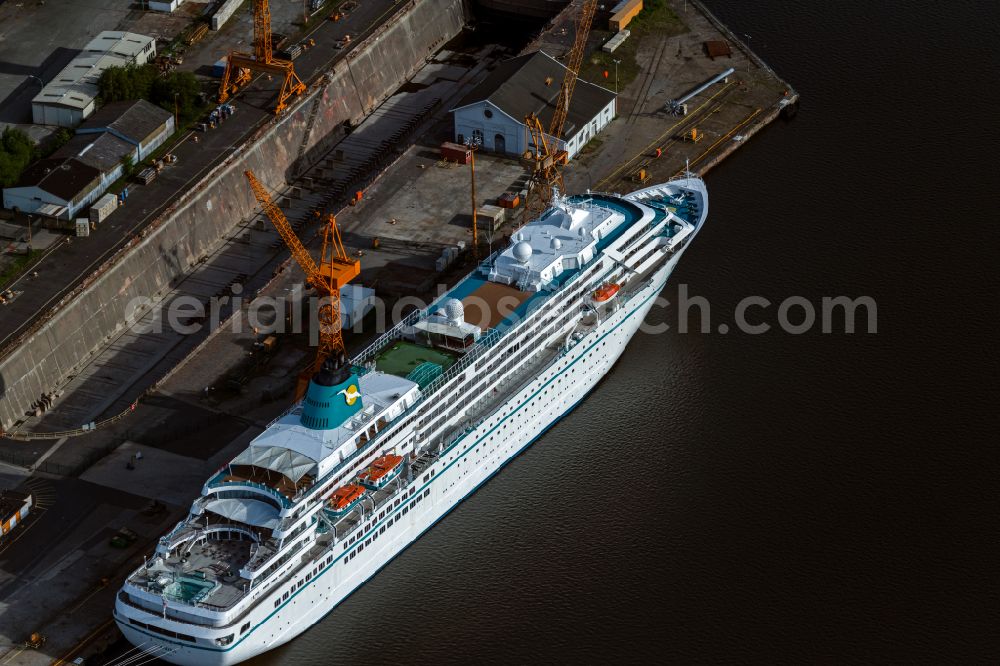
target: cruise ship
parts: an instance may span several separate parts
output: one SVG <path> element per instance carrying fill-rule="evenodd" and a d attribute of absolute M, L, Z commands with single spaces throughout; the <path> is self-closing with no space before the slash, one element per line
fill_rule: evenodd
<path fill-rule="evenodd" d="M 428 307 L 414 311 L 356 357 L 330 359 L 312 379 L 304 396 L 204 484 L 188 515 L 160 540 L 154 552 L 127 578 L 115 601 L 114 618 L 126 638 L 146 654 L 176 664 L 235 664 L 286 643 L 329 614 L 337 605 L 578 404 L 617 361 L 707 216 L 707 196 L 703 181 L 689 175 L 622 196 L 596 193 L 557 197 L 543 214 L 514 232 L 509 242 Z"/>

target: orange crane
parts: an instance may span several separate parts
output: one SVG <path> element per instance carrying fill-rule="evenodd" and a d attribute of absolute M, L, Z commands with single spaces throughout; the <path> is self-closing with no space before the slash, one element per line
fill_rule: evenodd
<path fill-rule="evenodd" d="M 525 121 L 529 144 L 534 146 L 534 152 L 529 150 L 527 156 L 532 170 L 525 203 L 524 224 L 538 215 L 550 204 L 555 189 L 565 191 L 560 165 L 565 164 L 568 156 L 565 150 L 556 150 L 559 141 L 562 137 L 570 103 L 585 53 L 586 44 L 597 5 L 597 0 L 584 0 L 577 18 L 574 43 L 568 55 L 566 70 L 559 92 L 554 113 L 547 134 L 538 116 L 532 113 L 526 116 Z"/>
<path fill-rule="evenodd" d="M 315 262 L 295 233 L 290 223 L 252 172 L 248 169 L 245 173 L 255 197 L 304 272 L 307 282 L 321 298 L 318 314 L 319 332 L 319 343 L 315 361 L 300 374 L 297 392 L 298 398 L 303 395 L 310 379 L 320 368 L 327 358 L 344 351 L 341 327 L 340 304 L 340 289 L 360 274 L 360 262 L 349 257 L 345 251 L 335 217 L 330 214 L 322 231 L 323 238 L 319 265 Z"/>
<path fill-rule="evenodd" d="M 218 101 L 223 104 L 244 85 L 250 81 L 252 70 L 283 76 L 282 85 L 275 110 L 276 115 L 282 114 L 291 95 L 299 95 L 306 91 L 306 87 L 296 74 L 292 61 L 275 58 L 272 52 L 270 10 L 268 0 L 253 0 L 254 42 L 254 53 L 250 54 L 234 51 L 230 53 L 220 87 Z"/>

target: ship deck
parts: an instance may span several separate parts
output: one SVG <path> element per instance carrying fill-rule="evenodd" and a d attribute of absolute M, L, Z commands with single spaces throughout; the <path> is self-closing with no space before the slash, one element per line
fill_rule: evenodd
<path fill-rule="evenodd" d="M 375 358 L 376 369 L 382 372 L 405 378 L 414 370 L 424 363 L 436 363 L 446 370 L 457 361 L 457 354 L 446 349 L 426 347 L 412 342 L 401 340 L 396 340 L 377 354 Z"/>
<path fill-rule="evenodd" d="M 484 332 L 491 329 L 505 330 L 523 318 L 581 271 L 581 267 L 563 270 L 546 290 L 535 292 L 522 291 L 517 288 L 486 280 L 482 265 L 455 285 L 429 309 L 429 314 L 436 312 L 447 299 L 457 299 L 466 306 L 467 320 L 482 327 Z M 567 197 L 570 203 L 577 206 L 594 206 L 622 214 L 625 220 L 598 241 L 596 249 L 598 254 L 614 242 L 642 216 L 642 208 L 612 195 L 590 194 Z M 662 211 L 653 222 L 654 224 L 664 217 Z"/>

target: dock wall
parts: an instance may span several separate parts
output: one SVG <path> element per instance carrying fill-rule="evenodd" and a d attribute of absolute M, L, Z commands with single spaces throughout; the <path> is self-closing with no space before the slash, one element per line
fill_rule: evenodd
<path fill-rule="evenodd" d="M 256 203 L 242 173 L 251 168 L 262 183 L 273 191 L 284 187 L 304 170 L 302 162 L 320 158 L 340 136 L 338 129 L 345 121 L 359 122 L 408 80 L 444 43 L 459 33 L 465 23 L 463 0 L 412 0 L 410 5 L 388 20 L 313 84 L 301 102 L 281 118 L 265 126 L 170 207 L 134 241 L 98 269 L 0 357 L 0 429 L 10 429 L 44 393 L 53 391 L 88 363 L 92 356 L 126 329 L 129 306 L 139 298 L 159 299 L 243 220 L 255 215 Z"/>

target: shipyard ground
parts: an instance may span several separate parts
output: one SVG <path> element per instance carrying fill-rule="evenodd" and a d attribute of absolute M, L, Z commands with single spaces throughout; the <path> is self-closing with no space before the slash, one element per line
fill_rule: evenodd
<path fill-rule="evenodd" d="M 155 37 L 160 47 L 181 34 L 199 19 L 206 6 L 206 2 L 187 2 L 172 13 L 139 10 L 138 4 L 113 0 L 92 0 L 86 3 L 0 2 L 0 127 L 17 126 L 37 140 L 53 132 L 53 127 L 31 125 L 31 99 L 41 91 L 41 82 L 50 82 L 96 34 L 106 30 L 123 30 Z M 246 36 L 253 30 L 250 12 L 240 11 L 217 32 L 212 33 L 186 50 L 182 69 L 196 72 L 213 63 L 234 48 L 246 48 Z M 303 17 L 301 3 L 275 2 L 271 6 L 271 18 L 274 32 L 290 35 L 300 31 Z"/>
<path fill-rule="evenodd" d="M 0 321 L 0 347 L 5 346 L 25 331 L 85 277 L 130 241 L 186 191 L 196 185 L 215 166 L 232 156 L 236 147 L 261 127 L 271 122 L 275 82 L 258 77 L 235 103 L 238 113 L 208 133 L 188 132 L 176 138 L 170 149 L 178 158 L 176 165 L 167 168 L 149 186 L 132 185 L 127 205 L 113 214 L 85 241 L 63 236 L 43 249 L 44 257 L 32 267 L 32 272 L 5 286 L 20 293 L 11 304 L 2 306 Z M 384 21 L 388 12 L 402 9 L 402 0 L 377 0 L 364 4 L 340 22 L 318 21 L 308 34 L 317 40 L 317 46 L 304 52 L 294 63 L 301 79 L 308 81 L 345 56 L 350 49 L 337 50 L 333 44 L 349 33 L 358 41 Z M 27 86 L 23 81 L 11 90 L 14 79 L 9 75 L 0 79 L 8 91 L 11 107 L 4 106 L 5 117 L 30 120 L 30 97 L 37 93 L 37 87 Z M 201 68 L 198 62 L 217 59 L 227 47 L 206 43 L 200 47 L 201 58 L 184 62 L 185 67 Z M 245 22 L 238 16 L 220 32 L 236 43 L 234 36 Z M 37 43 L 41 52 L 53 42 L 33 28 L 28 32 Z M 120 12 L 112 12 L 112 16 L 123 15 L 120 24 L 131 26 L 136 22 Z M 53 76 L 64 63 L 56 67 L 37 65 Z M 71 59 L 76 51 L 71 49 L 59 62 Z M 57 18 L 56 25 L 68 28 L 64 18 Z M 136 12 L 149 21 L 148 12 Z M 23 242 L 24 231 L 17 237 Z M 9 2 L 4 11 L 11 12 Z"/>
<path fill-rule="evenodd" d="M 0 443 L 2 453 L 25 456 L 24 465 L 84 470 L 74 478 L 3 466 L 0 481 L 12 486 L 25 477 L 45 503 L 15 538 L 0 547 L 0 630 L 0 664 L 36 664 L 100 652 L 115 636 L 108 613 L 123 576 L 140 563 L 164 528 L 179 517 L 211 471 L 241 448 L 289 403 L 297 370 L 311 354 L 306 336 L 288 336 L 271 360 L 247 373 L 239 391 L 226 386 L 235 369 L 244 368 L 256 335 L 245 327 L 239 334 L 226 327 L 174 352 L 181 358 L 133 353 L 137 347 L 109 349 L 92 374 L 124 372 L 138 385 L 159 364 L 183 361 L 132 416 L 106 430 L 67 440 Z M 703 53 L 704 40 L 725 38 L 698 7 L 676 2 L 674 8 L 686 28 L 662 41 L 645 37 L 635 50 L 639 74 L 620 93 L 618 118 L 566 172 L 567 188 L 625 191 L 638 187 L 632 175 L 644 165 L 653 183 L 671 177 L 690 160 L 692 171 L 705 171 L 778 115 L 795 92 L 732 40 L 733 57 L 710 60 Z M 404 295 L 433 296 L 436 282 L 453 279 L 469 266 L 455 266 L 439 277 L 433 266 L 443 247 L 469 240 L 469 169 L 440 164 L 434 149 L 448 133 L 446 103 L 422 124 L 415 143 L 383 170 L 359 204 L 338 214 L 351 252 L 363 252 L 363 281 L 389 296 L 388 310 Z M 276 237 L 268 226 L 248 219 L 242 230 L 219 249 L 218 275 L 210 279 L 209 293 L 252 265 L 258 277 L 247 289 L 262 296 L 287 294 L 302 277 L 283 251 L 273 249 Z M 479 155 L 476 166 L 478 203 L 486 203 L 505 191 L 523 187 L 523 169 L 516 160 Z M 718 84 L 691 102 L 686 119 L 661 113 L 662 104 L 729 66 L 737 69 L 729 84 Z M 366 132 L 384 132 L 401 110 L 419 108 L 422 100 L 396 96 L 353 136 L 352 151 L 363 148 Z M 456 95 L 484 72 L 464 64 L 469 80 L 459 74 L 461 59 L 444 56 L 415 80 L 434 81 L 446 67 L 456 86 L 443 96 Z M 330 176 L 322 171 L 343 168 L 337 161 L 320 160 L 313 193 L 289 194 L 285 210 L 293 220 L 317 201 Z M 363 331 L 348 335 L 348 345 L 356 350 L 371 338 L 379 313 L 373 314 Z M 109 547 L 109 539 L 124 526 L 139 536 L 126 550 Z M 38 652 L 18 646 L 31 631 L 42 631 L 50 641 Z M 679 138 L 694 125 L 705 137 L 696 143 Z M 63 417 L 72 400 L 47 415 L 55 426 Z M 137 449 L 144 459 L 127 469 Z M 125 393 L 116 401 L 129 401 L 135 393 Z M 490 51 L 484 61 L 504 54 Z M 81 391 L 80 402 L 94 398 Z M 653 158 L 656 146 L 666 154 Z M 310 236 L 308 225 L 299 234 Z"/>

